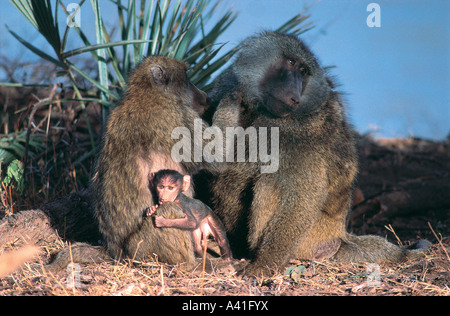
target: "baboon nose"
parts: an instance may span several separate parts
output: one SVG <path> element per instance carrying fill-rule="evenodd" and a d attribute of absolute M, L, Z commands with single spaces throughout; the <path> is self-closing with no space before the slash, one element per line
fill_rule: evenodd
<path fill-rule="evenodd" d="M 300 103 L 299 102 L 297 98 L 293 97 L 291 99 L 293 105 L 296 106 Z"/>

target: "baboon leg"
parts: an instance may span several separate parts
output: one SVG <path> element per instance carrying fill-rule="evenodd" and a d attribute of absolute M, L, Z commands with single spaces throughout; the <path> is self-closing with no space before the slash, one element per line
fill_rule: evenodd
<path fill-rule="evenodd" d="M 423 258 L 426 251 L 430 245 L 429 241 L 419 244 L 419 249 L 411 250 L 403 248 L 389 242 L 382 237 L 369 235 L 359 236 L 348 234 L 346 239 L 342 242 L 341 246 L 333 258 L 341 262 L 358 262 L 381 263 L 396 263 Z"/>
<path fill-rule="evenodd" d="M 112 259 L 103 246 L 93 246 L 89 244 L 85 243 L 77 243 L 66 247 L 57 254 L 53 261 L 49 264 L 45 266 L 46 270 L 53 272 L 57 272 L 64 269 L 71 263 L 80 263 L 84 264 L 99 263 L 103 261 L 110 260 Z"/>

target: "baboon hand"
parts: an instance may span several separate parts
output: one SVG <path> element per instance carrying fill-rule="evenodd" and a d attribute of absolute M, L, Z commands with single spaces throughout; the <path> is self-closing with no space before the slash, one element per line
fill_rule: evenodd
<path fill-rule="evenodd" d="M 267 266 L 262 266 L 255 263 L 250 263 L 238 272 L 238 275 L 242 275 L 250 278 L 265 277 L 270 277 L 274 275 L 276 269 L 272 269 Z"/>
<path fill-rule="evenodd" d="M 154 219 L 154 223 L 155 227 L 159 228 L 162 227 L 166 227 L 166 221 L 165 223 L 166 219 L 162 216 L 155 216 Z"/>
<path fill-rule="evenodd" d="M 154 215 L 156 213 L 158 206 L 159 205 L 155 205 L 151 206 L 150 208 L 148 208 L 146 216 L 149 216 L 147 217 Z"/>

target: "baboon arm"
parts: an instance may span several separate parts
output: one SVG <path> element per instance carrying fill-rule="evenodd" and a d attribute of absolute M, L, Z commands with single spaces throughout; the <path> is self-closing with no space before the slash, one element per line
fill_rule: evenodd
<path fill-rule="evenodd" d="M 200 227 L 198 228 L 193 230 L 192 233 L 194 248 L 195 251 L 198 256 L 202 256 L 203 251 L 202 246 L 202 232 L 200 228 Z"/>
<path fill-rule="evenodd" d="M 217 242 L 219 246 L 223 259 L 228 260 L 232 258 L 232 254 L 229 242 L 226 235 L 225 229 L 223 225 L 220 221 L 218 217 L 215 216 L 211 213 L 212 214 L 207 217 L 207 223 L 208 221 L 209 228 L 214 238 Z"/>
<path fill-rule="evenodd" d="M 270 275 L 274 272 L 269 269 L 279 269 L 284 267 L 293 256 L 295 256 L 295 250 L 301 237 L 304 228 L 300 225 L 302 220 L 301 216 L 294 217 L 287 217 L 272 224 L 262 237 L 259 246 L 256 250 L 255 257 L 251 263 L 246 269 L 245 273 L 248 275 L 259 276 L 262 274 L 266 275 Z"/>
<path fill-rule="evenodd" d="M 214 115 L 213 120 L 213 125 L 218 127 L 224 132 L 226 127 L 236 127 L 240 126 L 239 122 L 240 114 L 240 102 L 239 98 L 236 93 L 231 93 L 223 98 L 220 103 Z"/>
<path fill-rule="evenodd" d="M 266 267 L 275 268 L 280 268 L 286 265 L 291 257 L 295 255 L 295 250 L 304 237 L 317 222 L 323 206 L 327 198 L 327 189 L 326 185 L 327 179 L 324 174 L 320 175 L 320 170 L 317 177 L 308 177 L 306 176 L 301 178 L 287 175 L 285 181 L 292 186 L 290 190 L 284 190 L 278 191 L 278 204 L 273 217 L 269 220 L 265 230 L 259 230 L 254 227 L 251 231 L 258 233 L 253 237 L 256 254 L 255 258 L 250 267 L 250 274 L 254 274 L 258 275 L 262 272 L 269 272 Z M 253 211 L 252 218 L 250 222 L 251 226 L 257 226 L 259 216 L 267 210 L 262 208 L 263 204 L 254 203 L 252 207 Z"/>
<path fill-rule="evenodd" d="M 199 224 L 194 217 L 190 217 L 185 214 L 183 218 L 177 219 L 168 219 L 161 216 L 156 216 L 155 219 L 155 225 L 158 227 L 168 227 L 184 229 L 193 230 L 197 228 Z"/>

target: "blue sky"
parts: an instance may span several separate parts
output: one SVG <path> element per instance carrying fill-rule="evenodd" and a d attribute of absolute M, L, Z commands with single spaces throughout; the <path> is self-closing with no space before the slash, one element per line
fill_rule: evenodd
<path fill-rule="evenodd" d="M 337 80 L 347 102 L 350 120 L 361 133 L 371 131 L 376 137 L 404 137 L 413 136 L 431 139 L 443 139 L 450 133 L 450 0 L 398 0 L 394 1 L 336 0 L 309 1 L 291 0 L 223 0 L 223 9 L 232 7 L 241 14 L 221 39 L 230 48 L 247 36 L 263 30 L 276 28 L 308 6 L 315 4 L 308 12 L 316 28 L 304 34 L 302 38 L 316 54 L 323 66 L 336 66 L 329 71 Z M 35 60 L 15 40 L 5 29 L 5 24 L 29 41 L 36 45 L 43 43 L 38 34 L 8 1 L 2 0 L 0 4 L 0 54 L 13 54 L 28 59 Z M 366 21 L 369 14 L 366 10 L 369 3 L 378 3 L 380 8 L 381 27 L 368 28 Z M 85 3 L 82 13 L 82 23 L 93 24 L 89 1 Z M 106 25 L 112 26 L 116 18 L 115 12 L 104 11 L 112 18 L 104 17 Z M 109 1 L 101 0 L 100 5 L 106 9 Z M 67 0 L 63 3 L 79 2 Z"/>

